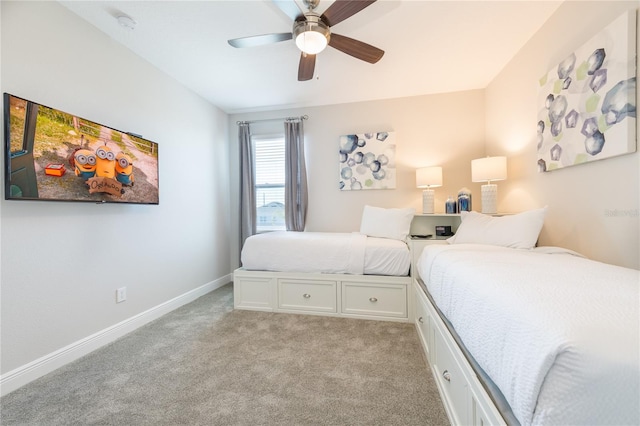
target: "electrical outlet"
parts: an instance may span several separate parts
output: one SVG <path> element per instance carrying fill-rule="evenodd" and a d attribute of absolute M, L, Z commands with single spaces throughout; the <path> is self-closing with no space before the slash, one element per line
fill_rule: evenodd
<path fill-rule="evenodd" d="M 120 303 L 126 301 L 127 296 L 126 293 L 126 287 L 121 287 L 116 290 L 116 303 Z"/>

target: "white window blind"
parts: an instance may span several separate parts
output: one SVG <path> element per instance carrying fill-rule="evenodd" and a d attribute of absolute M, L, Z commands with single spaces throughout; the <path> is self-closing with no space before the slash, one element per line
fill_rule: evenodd
<path fill-rule="evenodd" d="M 276 230 L 285 230 L 284 200 L 285 167 L 284 158 L 285 154 L 284 136 L 252 136 L 254 151 L 256 187 L 257 231 L 262 232 Z"/>

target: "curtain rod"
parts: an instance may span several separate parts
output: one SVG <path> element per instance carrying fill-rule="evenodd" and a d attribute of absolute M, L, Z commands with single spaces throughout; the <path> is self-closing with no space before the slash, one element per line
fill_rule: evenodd
<path fill-rule="evenodd" d="M 270 121 L 291 120 L 307 120 L 309 116 L 305 115 L 303 115 L 299 117 L 283 117 L 279 118 L 263 119 L 256 120 L 242 121 L 237 121 L 236 124 L 238 125 L 245 124 L 249 124 L 253 123 Z"/>

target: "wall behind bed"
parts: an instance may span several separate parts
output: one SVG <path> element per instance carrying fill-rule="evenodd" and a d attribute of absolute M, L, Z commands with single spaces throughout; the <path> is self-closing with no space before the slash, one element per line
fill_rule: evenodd
<path fill-rule="evenodd" d="M 363 207 L 368 204 L 383 207 L 414 207 L 419 214 L 422 210 L 422 191 L 415 187 L 415 169 L 424 166 L 439 165 L 443 167 L 444 186 L 436 189 L 436 211 L 443 212 L 447 195 L 455 195 L 462 186 L 472 187 L 470 164 L 471 160 L 484 155 L 484 90 L 459 92 L 297 109 L 292 109 L 230 115 L 229 122 L 231 146 L 230 151 L 232 189 L 239 188 L 239 157 L 236 120 L 257 120 L 266 118 L 308 115 L 309 119 L 304 121 L 306 158 L 309 190 L 309 210 L 307 218 L 307 231 L 350 232 L 359 230 Z M 397 181 L 395 190 L 339 191 L 338 139 L 340 135 L 366 132 L 368 131 L 395 131 L 397 139 L 396 156 Z M 263 122 L 250 125 L 253 134 L 283 132 L 283 122 Z M 232 190 L 232 229 L 238 229 L 239 206 L 238 191 Z M 239 236 L 232 243 L 232 256 L 237 257 L 234 266 L 239 265 Z"/>
<path fill-rule="evenodd" d="M 499 183 L 499 211 L 516 211 L 548 205 L 549 211 L 540 239 L 540 244 L 567 247 L 597 260 L 638 269 L 640 265 L 639 195 L 640 191 L 640 153 L 635 153 L 544 173 L 537 173 L 536 140 L 537 82 L 540 77 L 625 11 L 638 9 L 638 1 L 594 1 L 582 2 L 570 1 L 564 3 L 539 31 L 521 50 L 486 89 L 486 103 L 487 155 L 508 155 L 508 180 Z"/>

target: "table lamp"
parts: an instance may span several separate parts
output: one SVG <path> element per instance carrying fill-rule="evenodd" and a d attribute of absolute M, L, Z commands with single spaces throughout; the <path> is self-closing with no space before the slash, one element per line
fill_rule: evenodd
<path fill-rule="evenodd" d="M 472 172 L 472 182 L 488 182 L 481 187 L 481 197 L 482 213 L 487 214 L 493 214 L 497 213 L 497 185 L 490 182 L 507 179 L 507 166 L 506 157 L 502 156 L 497 156 L 472 160 L 471 166 Z"/>
<path fill-rule="evenodd" d="M 430 188 L 441 187 L 443 182 L 442 175 L 442 168 L 437 166 L 432 167 L 427 167 L 416 169 L 416 186 L 419 188 L 427 188 L 423 190 L 423 214 L 434 214 L 434 195 L 435 191 Z"/>

